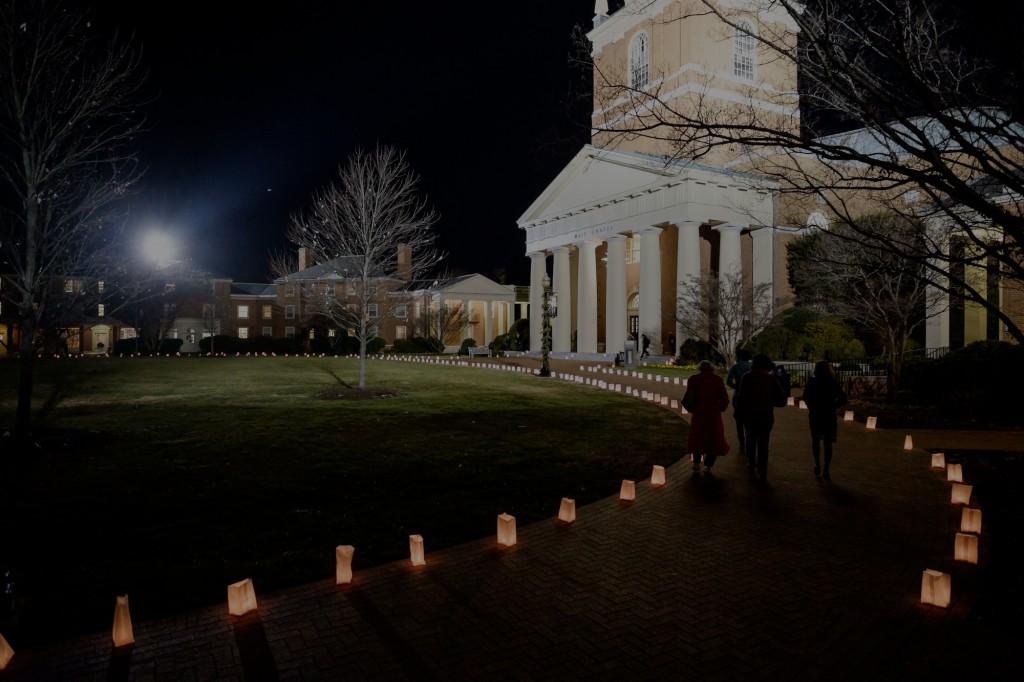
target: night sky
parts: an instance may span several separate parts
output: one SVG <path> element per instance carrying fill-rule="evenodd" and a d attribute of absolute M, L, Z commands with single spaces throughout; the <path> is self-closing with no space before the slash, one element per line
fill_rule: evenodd
<path fill-rule="evenodd" d="M 92 13 L 101 29 L 115 28 L 142 49 L 148 129 L 138 148 L 146 173 L 130 206 L 129 230 L 137 233 L 153 227 L 168 231 L 185 246 L 182 255 L 215 275 L 242 281 L 267 281 L 269 250 L 285 248 L 284 232 L 290 215 L 308 205 L 312 192 L 335 178 L 338 167 L 358 145 L 369 149 L 381 142 L 404 149 L 440 219 L 437 229 L 441 248 L 450 254 L 445 266 L 457 273 L 476 272 L 526 285 L 529 265 L 517 219 L 589 137 L 587 111 L 569 92 L 586 76 L 570 67 L 573 25 L 591 26 L 594 0 L 528 0 L 517 2 L 295 2 L 238 11 L 218 2 L 99 2 Z"/>

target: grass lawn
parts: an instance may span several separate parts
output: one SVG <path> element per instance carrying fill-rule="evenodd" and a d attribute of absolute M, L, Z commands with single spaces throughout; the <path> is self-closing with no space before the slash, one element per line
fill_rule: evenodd
<path fill-rule="evenodd" d="M 3 521 L 0 570 L 11 569 L 20 615 L 3 628 L 23 642 L 109 627 L 115 594 L 130 594 L 133 619 L 153 618 L 172 611 L 224 601 L 226 584 L 251 576 L 259 592 L 333 576 L 335 545 L 355 545 L 355 569 L 408 556 L 408 534 L 423 534 L 427 552 L 494 533 L 497 513 L 513 513 L 520 525 L 555 516 L 561 497 L 574 497 L 579 505 L 615 492 L 622 479 L 648 478 L 652 464 L 669 464 L 681 456 L 687 424 L 668 410 L 620 395 L 510 372 L 380 361 L 368 363 L 368 387 L 394 390 L 395 397 L 363 400 L 319 400 L 316 394 L 356 383 L 357 361 L 333 358 L 180 358 L 88 359 L 44 360 L 37 363 L 36 450 L 0 454 L 0 517 Z M 4 359 L 0 363 L 0 427 L 13 424 L 18 364 Z"/>

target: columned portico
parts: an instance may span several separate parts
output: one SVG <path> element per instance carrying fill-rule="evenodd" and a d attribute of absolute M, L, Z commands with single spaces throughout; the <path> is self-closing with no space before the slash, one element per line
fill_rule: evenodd
<path fill-rule="evenodd" d="M 557 303 L 563 312 L 555 316 L 552 321 L 552 351 L 566 353 L 571 351 L 572 317 L 571 313 L 572 297 L 570 255 L 569 247 L 562 246 L 553 249 L 554 257 L 554 266 L 553 289 L 558 298 Z"/>
<path fill-rule="evenodd" d="M 529 296 L 530 326 L 529 344 L 531 352 L 540 352 L 543 320 L 541 315 L 535 313 L 543 308 L 543 279 L 546 273 L 547 257 L 544 252 L 533 252 L 529 254 L 531 261 L 530 289 Z"/>
<path fill-rule="evenodd" d="M 616 353 L 624 348 L 627 330 L 626 250 L 626 236 L 615 235 L 607 239 L 607 265 L 605 349 L 607 353 Z"/>
<path fill-rule="evenodd" d="M 597 287 L 596 250 L 601 241 L 594 239 L 584 241 L 578 245 L 579 261 L 578 273 L 577 342 L 577 351 L 581 353 L 597 353 Z"/>
<path fill-rule="evenodd" d="M 661 354 L 662 306 L 660 235 L 663 229 L 656 227 L 649 227 L 639 231 L 641 238 L 640 303 L 640 334 L 646 334 L 651 342 L 651 353 Z"/>

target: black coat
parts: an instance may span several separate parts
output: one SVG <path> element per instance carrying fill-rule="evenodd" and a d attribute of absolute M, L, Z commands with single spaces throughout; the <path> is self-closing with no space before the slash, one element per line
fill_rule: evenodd
<path fill-rule="evenodd" d="M 808 407 L 808 416 L 810 429 L 813 435 L 829 439 L 834 442 L 838 428 L 836 411 L 846 403 L 847 397 L 839 384 L 834 379 L 813 377 L 808 380 L 802 398 Z"/>

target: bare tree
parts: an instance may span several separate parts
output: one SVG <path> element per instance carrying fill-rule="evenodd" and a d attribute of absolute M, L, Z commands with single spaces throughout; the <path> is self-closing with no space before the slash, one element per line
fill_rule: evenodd
<path fill-rule="evenodd" d="M 914 251 L 913 243 L 927 238 L 925 225 L 895 216 L 870 216 L 859 220 L 855 240 L 848 236 L 855 231 L 850 226 L 838 225 L 829 231 L 818 231 L 802 239 L 812 242 L 804 255 L 793 267 L 795 290 L 803 303 L 851 321 L 870 334 L 881 344 L 887 363 L 887 395 L 890 400 L 894 398 L 900 386 L 906 346 L 915 331 L 943 309 L 938 300 L 928 295 L 929 273 L 905 253 Z M 878 235 L 872 248 L 864 248 L 864 237 L 868 234 Z"/>
<path fill-rule="evenodd" d="M 287 236 L 295 245 L 308 249 L 317 264 L 316 280 L 308 282 L 303 295 L 317 312 L 342 328 L 353 330 L 360 344 L 359 389 L 365 388 L 366 342 L 376 334 L 376 329 L 409 302 L 408 285 L 435 268 L 442 256 L 434 247 L 436 215 L 418 193 L 418 180 L 402 153 L 391 147 L 379 147 L 371 152 L 357 150 L 340 170 L 337 180 L 314 194 L 311 208 L 305 213 L 293 216 Z M 343 283 L 345 296 L 339 295 Z"/>
<path fill-rule="evenodd" d="M 20 332 L 20 376 L 15 432 L 19 438 L 29 438 L 34 361 L 38 332 L 66 318 L 54 307 L 62 299 L 66 280 L 87 284 L 76 305 L 98 301 L 97 284 L 109 266 L 120 231 L 118 217 L 112 209 L 137 180 L 136 161 L 130 146 L 142 123 L 132 103 L 141 81 L 136 77 L 137 57 L 129 48 L 113 44 L 101 47 L 91 35 L 90 25 L 78 11 L 47 0 L 15 1 L 0 3 L 0 264 L 4 275 L 3 302 L 16 311 Z"/>
<path fill-rule="evenodd" d="M 742 3 L 723 0 L 678 2 L 658 20 L 667 22 L 715 19 L 718 39 L 752 41 L 756 72 L 791 73 L 792 83 L 770 88 L 762 79 L 733 87 L 735 96 L 717 96 L 723 83 L 697 77 L 682 93 L 665 85 L 668 74 L 655 74 L 648 83 L 634 86 L 621 69 L 595 61 L 595 137 L 610 145 L 656 140 L 673 159 L 733 159 L 733 168 L 755 172 L 773 184 L 799 208 L 803 197 L 823 203 L 833 221 L 851 227 L 849 238 L 869 244 L 879 236 L 857 231 L 860 215 L 885 212 L 928 221 L 936 228 L 911 251 L 903 251 L 936 288 L 975 303 L 1000 321 L 1012 338 L 1024 343 L 1022 325 L 977 279 L 962 274 L 980 264 L 1019 290 L 1024 278 L 1024 127 L 1019 120 L 1022 60 L 1016 44 L 999 52 L 998 41 L 981 41 L 969 24 L 975 11 L 950 0 L 752 0 Z M 642 12 L 655 4 L 649 0 L 632 0 L 620 12 Z M 1004 4 L 1000 11 L 1021 11 Z"/>
<path fill-rule="evenodd" d="M 438 300 L 435 302 L 430 294 L 426 293 L 424 297 L 424 304 L 416 317 L 414 327 L 416 336 L 425 339 L 436 352 L 443 352 L 447 344 L 447 340 L 453 335 L 461 335 L 463 331 L 470 322 L 470 317 L 462 303 L 452 303 Z M 459 344 L 463 340 L 459 337 Z"/>
<path fill-rule="evenodd" d="M 676 320 L 687 337 L 707 340 L 726 360 L 727 365 L 731 366 L 735 361 L 736 350 L 745 344 L 772 321 L 773 311 L 771 284 L 766 282 L 755 283 L 751 286 L 744 286 L 742 273 L 734 271 L 721 275 L 714 273 L 705 278 L 695 276 L 680 285 L 677 299 Z"/>

